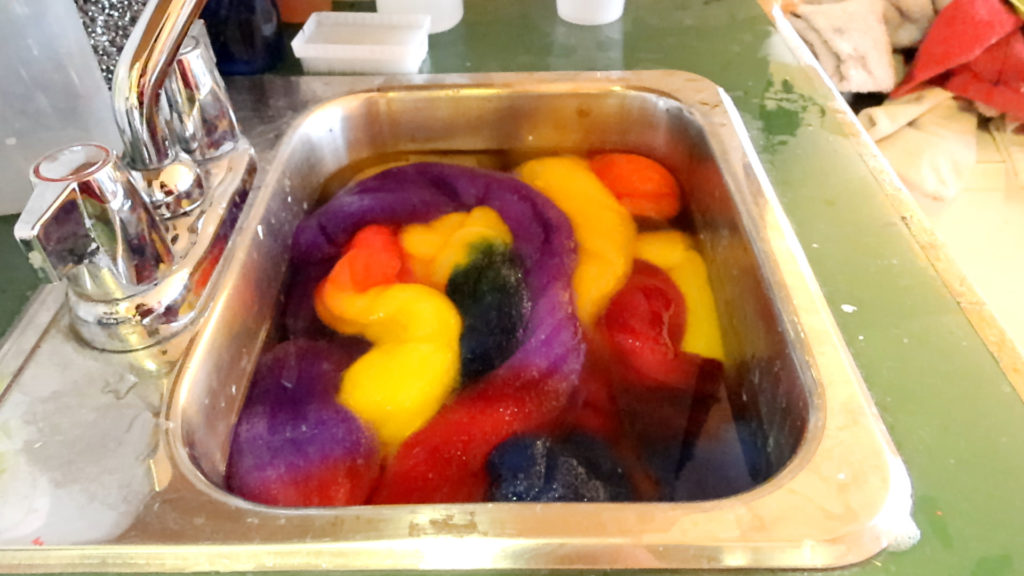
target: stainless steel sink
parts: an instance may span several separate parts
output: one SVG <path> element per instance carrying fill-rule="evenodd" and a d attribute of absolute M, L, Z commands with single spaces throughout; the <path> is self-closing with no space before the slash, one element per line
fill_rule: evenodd
<path fill-rule="evenodd" d="M 0 510 L 30 509 L 16 519 L 0 522 L 0 570 L 20 572 L 101 571 L 572 569 L 737 568 L 809 568 L 847 565 L 914 538 L 910 483 L 729 100 L 713 83 L 688 73 L 657 71 L 626 73 L 543 73 L 392 78 L 265 78 L 229 83 L 243 125 L 269 169 L 260 176 L 212 286 L 216 295 L 198 326 L 166 345 L 125 354 L 96 353 L 73 340 L 53 289 L 39 296 L 33 310 L 0 352 L 0 377 L 10 381 L 0 407 L 0 457 L 15 465 L 0 473 Z M 222 489 L 230 437 L 261 347 L 268 337 L 286 269 L 288 246 L 295 224 L 318 200 L 325 180 L 373 158 L 395 153 L 500 151 L 512 157 L 601 149 L 629 150 L 657 158 L 685 182 L 723 324 L 731 409 L 751 417 L 765 433 L 761 453 L 771 476 L 754 489 L 726 498 L 686 503 L 544 504 L 495 503 L 303 509 L 272 508 L 244 501 Z"/>

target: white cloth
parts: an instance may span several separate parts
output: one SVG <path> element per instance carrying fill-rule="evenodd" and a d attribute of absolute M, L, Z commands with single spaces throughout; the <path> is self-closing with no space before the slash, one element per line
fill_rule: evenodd
<path fill-rule="evenodd" d="M 942 200 L 952 198 L 959 190 L 977 158 L 977 140 L 978 114 L 970 104 L 955 99 L 952 94 L 940 88 L 932 87 L 896 100 L 886 102 L 881 106 L 861 111 L 859 119 L 908 189 L 915 193 Z"/>
<path fill-rule="evenodd" d="M 896 82 L 891 43 L 883 16 L 884 0 L 841 0 L 836 2 L 801 4 L 789 18 L 793 27 L 808 45 L 839 90 L 843 92 L 890 92 L 894 87 Z"/>
<path fill-rule="evenodd" d="M 953 98 L 953 94 L 941 88 L 930 87 L 895 100 L 889 100 L 880 106 L 865 109 L 857 116 L 861 123 L 873 140 L 878 141 L 890 135 L 909 124 L 939 104 Z"/>
<path fill-rule="evenodd" d="M 938 12 L 953 0 L 886 0 L 884 7 L 884 19 L 893 48 L 899 50 L 913 47 L 918 45 L 924 36 Z"/>

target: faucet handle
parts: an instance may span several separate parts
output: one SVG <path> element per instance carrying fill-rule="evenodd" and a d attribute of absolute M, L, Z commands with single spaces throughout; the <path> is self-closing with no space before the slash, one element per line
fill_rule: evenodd
<path fill-rule="evenodd" d="M 72 289 L 82 297 L 96 300 L 122 298 L 134 288 L 155 281 L 160 273 L 173 263 L 173 253 L 159 221 L 143 197 L 130 173 L 124 169 L 110 150 L 98 144 L 79 144 L 52 151 L 36 163 L 31 174 L 34 191 L 15 226 L 15 235 L 33 265 L 45 279 L 54 282 L 67 278 Z"/>
<path fill-rule="evenodd" d="M 198 20 L 184 41 L 163 87 L 164 100 L 169 104 L 173 130 L 179 146 L 193 158 L 199 160 L 214 158 L 234 148 L 240 137 L 236 119 L 223 81 L 217 69 L 205 30 Z"/>

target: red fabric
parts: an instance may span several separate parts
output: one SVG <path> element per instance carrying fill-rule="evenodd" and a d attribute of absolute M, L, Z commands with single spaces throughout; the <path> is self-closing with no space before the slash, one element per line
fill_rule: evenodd
<path fill-rule="evenodd" d="M 957 95 L 988 106 L 1017 119 L 1024 119 L 1024 95 L 1019 91 L 1010 89 L 1005 86 L 990 84 L 975 74 L 968 67 L 954 73 L 945 84 L 946 89 Z"/>
<path fill-rule="evenodd" d="M 969 63 L 953 70 L 943 86 L 949 91 L 976 102 L 984 104 L 1016 118 L 1024 118 L 1024 48 L 1024 34 L 1020 29 L 1006 36 Z"/>
<path fill-rule="evenodd" d="M 1018 90 L 1024 86 L 1024 34 L 1019 29 L 1003 38 L 968 64 L 967 67 L 983 80 L 992 84 L 1001 84 L 1009 88 Z"/>
<path fill-rule="evenodd" d="M 921 45 L 912 65 L 903 81 L 890 95 L 894 98 L 908 94 L 926 82 L 937 80 L 940 75 L 973 61 L 1009 34 L 1019 31 L 1023 21 L 1004 0 L 955 0 L 938 14 Z"/>

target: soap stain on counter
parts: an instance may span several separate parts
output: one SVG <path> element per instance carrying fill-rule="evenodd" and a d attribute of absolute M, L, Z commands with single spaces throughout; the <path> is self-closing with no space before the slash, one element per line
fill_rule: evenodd
<path fill-rule="evenodd" d="M 130 391 L 116 403 L 104 403 L 89 399 L 87 394 L 77 395 L 50 395 L 40 402 L 32 402 L 26 411 L 26 421 L 32 424 L 28 439 L 31 450 L 24 451 L 37 469 L 51 471 L 48 477 L 55 487 L 79 486 L 81 477 L 101 478 L 114 476 L 109 471 L 121 469 L 130 462 L 138 464 L 141 471 L 149 454 L 153 451 L 155 438 L 151 433 L 157 419 L 146 404 L 138 401 L 125 401 Z M 97 487 L 89 496 L 99 503 L 119 504 L 127 490 L 111 490 L 107 487 Z M 48 416 L 54 411 L 64 414 L 74 413 L 76 407 L 80 408 L 81 419 L 55 419 Z M 43 442 L 31 442 L 36 438 Z M 112 394 L 104 390 L 103 395 Z M 60 470 L 64 473 L 51 473 Z"/>
<path fill-rule="evenodd" d="M 7 544 L 25 545 L 43 523 L 51 505 L 46 495 L 48 484 L 31 465 L 23 452 L 24 447 L 28 444 L 26 427 L 22 424 L 20 418 L 24 411 L 24 405 L 7 407 L 11 402 L 9 396 L 5 406 L 13 418 L 0 421 L 0 500 L 6 504 L 0 514 L 0 545 Z"/>
<path fill-rule="evenodd" d="M 130 374 L 125 374 L 119 378 L 105 383 L 101 391 L 112 396 L 119 401 L 123 400 L 135 389 L 139 382 L 137 378 Z"/>
<path fill-rule="evenodd" d="M 0 513 L 0 543 L 28 545 L 33 538 L 40 538 L 50 545 L 71 545 L 114 536 L 129 525 L 153 489 L 149 460 L 157 446 L 161 400 L 163 393 L 163 377 L 132 369 L 132 357 L 114 359 L 82 347 L 72 371 L 60 348 L 68 343 L 58 338 L 45 341 L 35 354 L 49 361 L 29 363 L 9 389 L 0 408 L 0 458 L 4 464 L 0 480 L 0 501 L 17 505 Z M 64 315 L 57 322 L 68 322 Z"/>

